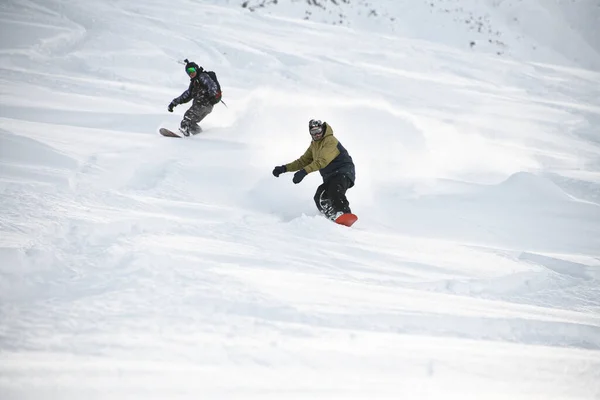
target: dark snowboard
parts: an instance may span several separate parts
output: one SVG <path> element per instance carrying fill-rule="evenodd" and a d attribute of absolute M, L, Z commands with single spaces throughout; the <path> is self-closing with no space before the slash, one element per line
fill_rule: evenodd
<path fill-rule="evenodd" d="M 183 135 L 181 131 L 177 133 L 165 128 L 160 128 L 159 131 L 160 134 L 166 137 L 170 137 L 179 138 L 185 137 L 185 135 Z M 202 128 L 198 128 L 198 131 L 192 134 L 191 136 L 197 135 L 198 134 L 202 132 Z"/>
<path fill-rule="evenodd" d="M 160 128 L 159 131 L 160 134 L 166 137 L 169 137 L 179 138 L 183 137 L 165 128 Z"/>

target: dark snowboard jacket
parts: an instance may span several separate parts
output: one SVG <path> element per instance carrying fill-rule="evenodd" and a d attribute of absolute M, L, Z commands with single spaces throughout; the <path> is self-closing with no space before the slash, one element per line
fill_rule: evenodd
<path fill-rule="evenodd" d="M 353 186 L 355 179 L 355 167 L 351 157 L 342 144 L 334 137 L 332 128 L 325 122 L 325 133 L 322 139 L 317 141 L 312 141 L 309 147 L 301 157 L 294 161 L 286 165 L 286 170 L 291 172 L 299 170 L 303 168 L 308 174 L 318 170 L 322 176 L 324 182 L 336 174 L 344 174 L 350 179 Z"/>
<path fill-rule="evenodd" d="M 207 73 L 203 71 L 199 71 L 196 75 L 196 77 L 190 79 L 190 84 L 187 90 L 183 92 L 180 96 L 174 99 L 175 104 L 183 104 L 192 100 L 192 99 L 201 103 L 205 103 L 210 104 L 209 99 L 214 98 L 216 95 L 218 90 L 217 86 Z"/>

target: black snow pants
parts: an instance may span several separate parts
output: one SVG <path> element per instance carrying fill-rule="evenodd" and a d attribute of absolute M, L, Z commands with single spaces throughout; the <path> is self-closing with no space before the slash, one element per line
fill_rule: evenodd
<path fill-rule="evenodd" d="M 328 219 L 333 219 L 337 212 L 350 213 L 349 201 L 347 199 L 345 194 L 348 189 L 355 185 L 353 181 L 347 176 L 343 174 L 335 174 L 327 179 L 318 187 L 314 197 L 315 203 L 320 212 L 324 214 Z"/>
<path fill-rule="evenodd" d="M 181 129 L 187 131 L 191 133 L 196 133 L 201 130 L 197 124 L 203 120 L 207 115 L 211 113 L 213 109 L 213 105 L 207 100 L 203 98 L 195 98 L 192 105 L 184 114 L 183 119 L 180 124 Z"/>

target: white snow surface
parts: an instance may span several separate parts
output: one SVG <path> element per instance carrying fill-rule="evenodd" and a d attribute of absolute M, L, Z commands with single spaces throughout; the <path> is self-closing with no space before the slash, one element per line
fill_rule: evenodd
<path fill-rule="evenodd" d="M 498 54 L 506 58 L 584 67 L 600 71 L 600 1 L 596 0 L 208 0 L 218 4 L 226 3 L 238 4 L 251 12 L 272 14 L 371 31 L 433 41 L 478 53 Z"/>
<path fill-rule="evenodd" d="M 0 363 L 0 399 L 550 399 L 599 399 L 600 391 L 600 73 L 591 69 L 481 54 L 446 44 L 447 35 L 429 33 L 429 40 L 251 12 L 236 4 L 183 0 L 161 1 L 7 0 L 0 7 Z M 274 179 L 271 168 L 298 158 L 310 143 L 306 122 L 313 117 L 327 121 L 356 162 L 357 181 L 347 195 L 359 220 L 351 229 L 334 224 L 318 215 L 311 196 L 322 180 L 316 172 L 295 186 L 289 173 Z M 167 112 L 169 102 L 187 88 L 188 79 L 177 59 L 189 58 L 218 73 L 228 107 L 219 104 L 203 123 L 204 133 L 187 139 L 164 138 L 156 132 L 161 125 L 175 130 L 186 106 Z"/>

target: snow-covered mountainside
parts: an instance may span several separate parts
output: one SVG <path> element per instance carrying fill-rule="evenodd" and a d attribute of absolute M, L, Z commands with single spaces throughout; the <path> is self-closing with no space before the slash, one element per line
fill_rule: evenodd
<path fill-rule="evenodd" d="M 489 37 L 472 47 L 463 45 L 477 32 L 436 6 L 397 1 L 386 3 L 404 11 L 401 27 L 408 35 L 384 34 L 383 22 L 357 29 L 297 18 L 269 15 L 232 1 L 160 0 L 6 0 L 0 9 L 0 400 L 242 399 L 595 400 L 600 398 L 600 72 L 574 66 L 535 63 L 539 48 L 518 47 L 525 57 L 519 61 L 488 42 L 491 54 L 479 54 Z M 360 218 L 351 229 L 334 224 L 319 215 L 312 198 L 322 178 L 315 171 L 294 185 L 290 172 L 274 178 L 272 168 L 301 157 L 311 140 L 306 124 L 312 117 L 327 121 L 356 163 L 356 184 L 347 192 L 351 208 Z M 167 106 L 188 87 L 189 79 L 179 61 L 187 57 L 218 74 L 227 107 L 219 103 L 202 123 L 203 134 L 184 139 L 165 138 L 156 133 L 160 126 L 176 129 L 189 103 L 168 113 Z M 432 29 L 428 17 L 454 24 Z M 546 55 L 563 60 L 556 49 L 548 46 Z"/>
<path fill-rule="evenodd" d="M 359 29 L 428 40 L 470 50 L 476 53 L 486 53 L 524 60 L 574 65 L 600 70 L 600 2 L 596 0 L 292 0 L 229 0 L 230 4 L 238 4 L 249 11 L 279 15 Z"/>

